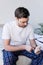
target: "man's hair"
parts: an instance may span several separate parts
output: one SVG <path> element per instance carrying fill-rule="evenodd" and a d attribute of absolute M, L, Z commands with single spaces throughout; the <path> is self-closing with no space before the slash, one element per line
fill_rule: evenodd
<path fill-rule="evenodd" d="M 22 7 L 18 7 L 15 11 L 14 15 L 15 13 L 15 17 L 20 18 L 27 18 L 30 14 L 28 10 L 26 8 Z"/>

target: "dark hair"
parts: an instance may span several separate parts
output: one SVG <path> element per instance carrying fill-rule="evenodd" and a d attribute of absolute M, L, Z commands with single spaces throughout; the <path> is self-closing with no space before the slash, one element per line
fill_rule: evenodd
<path fill-rule="evenodd" d="M 30 14 L 28 10 L 26 8 L 22 7 L 18 7 L 15 11 L 14 15 L 15 13 L 15 17 L 19 18 L 23 18 L 21 17 L 26 18 L 30 15 Z"/>

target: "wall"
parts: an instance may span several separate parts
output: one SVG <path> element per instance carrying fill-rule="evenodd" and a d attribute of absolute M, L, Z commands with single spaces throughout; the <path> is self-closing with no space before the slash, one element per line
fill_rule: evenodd
<path fill-rule="evenodd" d="M 43 22 L 43 14 L 42 16 L 43 12 L 43 0 L 0 0 L 0 24 L 3 24 L 10 21 L 14 20 L 14 11 L 17 7 L 22 6 L 26 7 L 26 9 L 27 7 L 30 12 L 30 21 L 29 22 L 34 26 L 32 27 L 37 27 L 38 25 L 37 24 L 41 22 Z M 33 23 L 34 23 L 34 24 L 33 25 Z"/>

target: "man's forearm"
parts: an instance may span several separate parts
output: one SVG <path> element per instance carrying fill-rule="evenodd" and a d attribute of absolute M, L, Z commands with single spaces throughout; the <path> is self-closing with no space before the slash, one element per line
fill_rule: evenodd
<path fill-rule="evenodd" d="M 30 45 L 35 49 L 37 45 L 34 39 L 32 40 L 30 40 Z"/>
<path fill-rule="evenodd" d="M 33 46 L 31 47 L 35 49 L 37 45 L 34 43 L 30 45 Z"/>
<path fill-rule="evenodd" d="M 4 46 L 6 51 L 14 51 L 25 50 L 25 45 L 18 46 L 8 45 L 6 46 Z"/>

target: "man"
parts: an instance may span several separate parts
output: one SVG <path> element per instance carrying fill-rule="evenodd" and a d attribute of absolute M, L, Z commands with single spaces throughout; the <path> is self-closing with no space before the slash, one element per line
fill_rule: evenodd
<path fill-rule="evenodd" d="M 37 46 L 35 42 L 34 35 L 31 25 L 28 22 L 29 21 L 29 16 L 30 16 L 30 14 L 29 11 L 25 8 L 24 7 L 19 7 L 16 9 L 14 14 L 15 14 L 15 20 L 13 22 L 10 22 L 4 25 L 3 29 L 2 38 L 4 42 L 4 49 L 3 49 L 3 59 L 4 59 L 4 65 L 16 65 L 16 62 L 18 60 L 18 57 L 19 55 L 23 55 L 28 57 L 32 59 L 36 58 L 37 55 L 38 54 L 40 53 L 40 47 Z M 34 57 L 33 52 L 34 52 L 34 54 L 36 54 Z M 13 43 L 11 44 L 11 40 Z M 32 51 L 34 51 L 32 52 Z M 37 49 L 38 49 L 38 50 Z"/>

